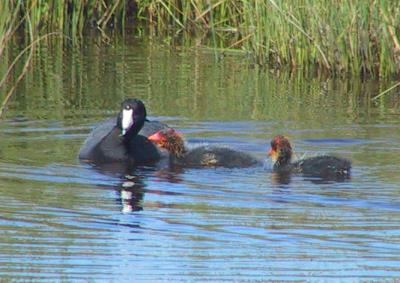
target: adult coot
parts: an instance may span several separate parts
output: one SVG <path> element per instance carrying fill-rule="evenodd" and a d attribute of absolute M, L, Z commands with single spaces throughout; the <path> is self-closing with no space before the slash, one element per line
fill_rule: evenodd
<path fill-rule="evenodd" d="M 120 111 L 116 118 L 109 119 L 99 124 L 91 133 L 82 146 L 79 153 L 79 159 L 86 161 L 98 163 L 123 162 L 128 162 L 136 164 L 141 164 L 155 161 L 160 158 L 160 153 L 156 145 L 146 138 L 160 130 L 168 128 L 165 124 L 155 121 L 148 121 L 146 117 L 146 109 L 144 103 L 138 99 L 127 99 L 122 102 Z"/>
<path fill-rule="evenodd" d="M 224 146 L 202 145 L 189 149 L 186 147 L 181 135 L 171 128 L 162 129 L 148 138 L 162 149 L 166 150 L 169 156 L 171 164 L 190 167 L 225 167 L 229 168 L 254 166 L 262 163 L 250 155 Z"/>
<path fill-rule="evenodd" d="M 276 135 L 271 142 L 271 148 L 268 154 L 272 159 L 274 163 L 272 171 L 286 173 L 301 173 L 307 176 L 312 176 L 327 179 L 345 179 L 350 177 L 351 161 L 345 158 L 325 155 L 303 159 L 293 162 L 291 161 L 293 153 L 291 144 L 285 136 L 281 135 Z"/>

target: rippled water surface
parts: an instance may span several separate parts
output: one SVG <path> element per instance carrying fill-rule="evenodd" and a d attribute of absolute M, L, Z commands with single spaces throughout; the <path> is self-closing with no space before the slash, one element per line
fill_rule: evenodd
<path fill-rule="evenodd" d="M 42 46 L 37 55 L 36 64 L 22 83 L 0 127 L 0 278 L 33 281 L 69 281 L 84 280 L 126 282 L 139 281 L 224 281 L 255 282 L 271 280 L 285 281 L 324 280 L 372 281 L 395 280 L 400 278 L 400 160 L 399 101 L 397 93 L 375 103 L 370 99 L 387 86 L 374 81 L 360 82 L 319 79 L 305 79 L 295 74 L 279 74 L 249 66 L 242 57 L 228 55 L 216 63 L 213 54 L 200 50 L 175 50 L 136 38 L 106 46 L 89 42 L 80 50 L 67 50 L 52 46 Z M 173 170 L 160 166 L 132 169 L 109 167 L 95 168 L 76 160 L 79 147 L 96 123 L 115 114 L 124 97 L 139 97 L 146 103 L 151 118 L 166 122 L 183 133 L 189 143 L 212 143 L 225 144 L 265 159 L 271 137 L 281 132 L 292 139 L 297 157 L 328 153 L 350 158 L 353 162 L 352 179 L 345 182 L 329 182 L 297 176 L 282 180 L 271 172 L 269 160 L 263 166 L 245 169 L 191 169 Z"/>

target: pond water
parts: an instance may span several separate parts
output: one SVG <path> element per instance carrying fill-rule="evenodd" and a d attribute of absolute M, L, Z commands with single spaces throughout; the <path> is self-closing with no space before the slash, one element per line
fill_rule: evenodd
<path fill-rule="evenodd" d="M 19 87 L 5 118 L 0 124 L 0 278 L 33 281 L 116 281 L 120 282 L 167 281 L 257 282 L 267 280 L 292 281 L 314 280 L 371 281 L 400 279 L 400 122 L 399 97 L 395 93 L 375 103 L 370 99 L 391 83 L 328 80 L 320 78 L 304 78 L 300 73 L 278 73 L 252 66 L 241 56 L 228 55 L 218 62 L 208 50 L 172 48 L 140 38 L 130 38 L 106 45 L 90 40 L 80 49 L 43 44 L 36 53 L 35 64 Z M 137 97 L 145 102 L 151 118 L 165 122 L 182 132 L 189 143 L 225 144 L 266 159 L 264 166 L 245 169 L 228 169 L 218 168 L 173 170 L 157 167 L 139 167 L 128 172 L 124 168 L 108 167 L 96 168 L 78 161 L 77 154 L 82 143 L 96 123 L 115 115 L 121 101 L 127 97 Z M 295 176 L 283 181 L 272 173 L 266 155 L 270 140 L 275 134 L 285 134 L 293 140 L 297 157 L 327 153 L 349 158 L 354 162 L 351 180 L 344 182 L 327 182 Z"/>

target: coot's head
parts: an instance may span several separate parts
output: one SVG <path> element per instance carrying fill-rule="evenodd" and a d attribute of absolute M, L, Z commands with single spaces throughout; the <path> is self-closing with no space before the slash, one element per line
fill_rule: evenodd
<path fill-rule="evenodd" d="M 135 136 L 139 132 L 143 126 L 146 119 L 146 110 L 144 104 L 141 100 L 137 99 L 125 99 L 121 104 L 121 109 L 117 121 L 117 125 L 121 130 L 121 134 L 125 137 Z"/>
<path fill-rule="evenodd" d="M 148 139 L 156 144 L 160 147 L 167 150 L 172 154 L 179 157 L 184 155 L 185 151 L 185 147 L 184 142 L 182 136 L 173 129 L 172 128 L 168 128 L 159 131 L 152 135 L 148 137 Z"/>
<path fill-rule="evenodd" d="M 282 166 L 290 163 L 292 156 L 293 153 L 291 145 L 289 141 L 285 136 L 281 135 L 277 135 L 272 139 L 271 144 L 271 148 L 268 153 L 268 154 L 271 158 L 277 167 L 278 166 Z"/>

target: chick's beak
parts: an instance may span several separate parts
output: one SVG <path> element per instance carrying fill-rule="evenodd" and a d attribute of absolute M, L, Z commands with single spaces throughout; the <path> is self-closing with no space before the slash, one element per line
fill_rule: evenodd
<path fill-rule="evenodd" d="M 268 155 L 272 160 L 274 163 L 277 159 L 277 151 L 272 149 L 271 148 L 268 152 Z"/>
<path fill-rule="evenodd" d="M 158 132 L 156 132 L 156 133 L 148 137 L 148 141 L 149 140 L 155 143 L 159 143 L 162 139 L 162 137 L 160 133 Z"/>

